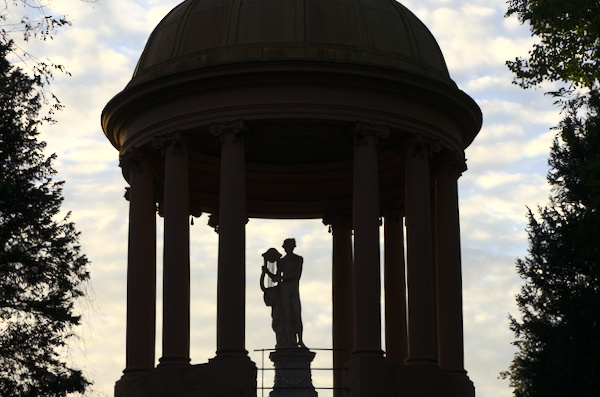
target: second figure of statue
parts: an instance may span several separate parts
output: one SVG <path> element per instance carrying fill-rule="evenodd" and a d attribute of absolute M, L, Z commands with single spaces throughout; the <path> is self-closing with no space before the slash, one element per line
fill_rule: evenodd
<path fill-rule="evenodd" d="M 301 316 L 301 306 L 299 292 L 299 282 L 302 272 L 303 258 L 292 252 L 296 246 L 295 238 L 285 239 L 283 245 L 286 255 L 282 257 L 276 249 L 272 248 L 263 254 L 264 260 L 260 283 L 264 296 L 265 303 L 272 308 L 272 326 L 276 336 L 276 348 L 306 348 L 302 338 L 303 328 Z M 265 275 L 272 281 L 273 286 L 265 286 Z M 276 263 L 276 268 L 269 270 L 267 263 Z"/>

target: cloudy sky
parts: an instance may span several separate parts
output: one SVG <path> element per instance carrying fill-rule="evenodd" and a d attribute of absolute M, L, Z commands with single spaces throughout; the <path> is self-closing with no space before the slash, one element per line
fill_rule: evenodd
<path fill-rule="evenodd" d="M 512 394 L 507 381 L 498 379 L 499 373 L 508 367 L 514 352 L 507 317 L 508 313 L 517 314 L 513 299 L 521 283 L 515 272 L 514 260 L 527 252 L 525 207 L 545 203 L 549 194 L 545 179 L 547 157 L 553 134 L 549 129 L 559 121 L 561 115 L 542 91 L 524 91 L 511 83 L 512 77 L 504 65 L 505 60 L 526 54 L 532 43 L 528 29 L 513 19 L 503 18 L 506 6 L 505 0 L 409 0 L 402 2 L 427 25 L 437 39 L 444 54 L 452 77 L 460 87 L 475 99 L 484 113 L 484 126 L 477 139 L 466 151 L 469 169 L 460 180 L 460 198 L 464 293 L 465 365 L 479 397 L 507 397 Z M 56 78 L 52 89 L 65 105 L 65 110 L 57 115 L 57 125 L 43 127 L 42 138 L 48 142 L 48 153 L 56 152 L 58 177 L 66 181 L 64 209 L 73 211 L 72 217 L 81 233 L 82 246 L 92 263 L 88 298 L 80 303 L 83 320 L 79 339 L 71 344 L 69 355 L 94 383 L 92 396 L 112 396 L 114 382 L 118 380 L 124 367 L 126 254 L 128 204 L 123 197 L 126 184 L 120 173 L 117 151 L 109 144 L 100 127 L 100 114 L 105 104 L 127 84 L 152 28 L 181 0 L 98 0 L 94 3 L 70 0 L 53 0 L 53 12 L 67 14 L 74 24 L 57 35 L 53 41 L 28 44 L 31 52 L 67 66 L 73 76 Z M 310 347 L 331 348 L 330 332 L 331 322 L 330 276 L 331 237 L 320 221 L 251 221 L 247 228 L 247 348 L 255 362 L 261 365 L 261 355 L 252 350 L 272 347 L 274 343 L 268 309 L 264 306 L 258 284 L 262 253 L 269 247 L 279 247 L 284 237 L 295 237 L 299 243 L 296 252 L 306 259 L 301 289 L 306 344 Z M 215 316 L 217 235 L 207 225 L 204 215 L 191 229 L 192 275 L 192 363 L 202 363 L 213 357 L 216 346 Z M 315 386 L 330 386 L 326 373 L 314 373 Z M 328 366 L 331 357 L 324 351 L 315 366 Z M 271 382 L 272 372 L 266 375 L 265 382 Z"/>

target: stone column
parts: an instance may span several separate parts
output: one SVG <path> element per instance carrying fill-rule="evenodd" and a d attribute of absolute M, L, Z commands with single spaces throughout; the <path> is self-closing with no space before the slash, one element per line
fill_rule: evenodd
<path fill-rule="evenodd" d="M 220 186 L 219 207 L 219 248 L 217 294 L 217 356 L 248 356 L 245 347 L 245 226 L 247 222 L 245 186 L 245 160 L 244 123 L 240 121 L 233 124 L 211 125 L 211 133 L 220 138 L 221 144 Z"/>
<path fill-rule="evenodd" d="M 162 339 L 163 355 L 160 361 L 161 365 L 180 364 L 188 364 L 190 360 L 190 277 L 189 254 L 189 196 L 188 155 L 187 146 L 180 133 L 176 133 L 162 140 L 165 159 L 164 206 L 164 249 L 163 272 L 163 335 Z"/>
<path fill-rule="evenodd" d="M 354 271 L 354 347 L 353 356 L 384 356 L 381 347 L 380 265 L 379 248 L 379 197 L 377 139 L 387 135 L 388 131 L 384 128 L 358 124 L 355 130 L 353 181 L 353 201 L 354 249 L 355 260 Z"/>
<path fill-rule="evenodd" d="M 457 180 L 466 168 L 463 155 L 454 156 L 446 156 L 438 161 L 436 188 L 436 210 L 437 280 L 437 295 L 438 351 L 439 363 L 440 367 L 458 375 L 465 376 L 464 363 L 462 296 L 460 237 Z"/>
<path fill-rule="evenodd" d="M 353 315 L 353 270 L 352 247 L 352 225 L 351 216 L 338 215 L 326 218 L 322 221 L 329 226 L 333 239 L 332 278 L 332 287 L 333 319 L 332 324 L 334 383 L 334 396 L 343 396 L 342 388 L 345 387 L 344 377 L 345 371 L 341 369 L 346 365 L 352 352 L 354 340 L 353 328 L 354 324 Z"/>
<path fill-rule="evenodd" d="M 126 338 L 126 363 L 125 374 L 148 371 L 154 367 L 155 353 L 156 301 L 156 208 L 154 198 L 154 173 L 149 160 L 138 149 L 128 151 L 122 159 L 121 165 L 129 175 L 130 187 L 128 191 L 128 197 L 130 205 L 129 214 L 129 227 L 127 283 L 127 315 Z"/>
<path fill-rule="evenodd" d="M 407 326 L 406 315 L 406 293 L 404 247 L 403 217 L 395 211 L 385 216 L 384 221 L 384 280 L 385 302 L 385 328 L 386 358 L 397 364 L 403 364 L 408 356 Z"/>
<path fill-rule="evenodd" d="M 407 364 L 414 365 L 437 365 L 435 333 L 435 307 L 433 286 L 435 282 L 433 278 L 430 186 L 429 155 L 429 146 L 418 141 L 413 141 L 406 151 L 405 167 L 406 179 L 405 209 L 407 240 L 407 272 L 408 294 L 408 327 L 409 353 Z"/>

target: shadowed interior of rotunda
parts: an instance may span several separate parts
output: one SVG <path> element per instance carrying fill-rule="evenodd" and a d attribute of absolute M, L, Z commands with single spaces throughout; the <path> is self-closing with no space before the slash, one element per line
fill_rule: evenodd
<path fill-rule="evenodd" d="M 395 0 L 186 0 L 171 11 L 152 32 L 129 84 L 106 105 L 102 115 L 102 129 L 119 154 L 130 207 L 127 277 L 126 361 L 123 375 L 114 388 L 116 397 L 203 396 L 262 396 L 257 384 L 257 365 L 250 359 L 246 342 L 246 289 L 245 226 L 254 219 L 321 219 L 332 231 L 332 389 L 335 396 L 473 397 L 476 393 L 464 367 L 460 241 L 457 180 L 466 169 L 464 153 L 482 126 L 480 107 L 451 80 L 442 53 L 430 31 L 407 9 Z M 315 396 L 321 391 L 310 383 L 310 363 L 315 353 L 302 342 L 302 326 L 297 293 L 303 254 L 285 234 L 282 247 L 257 247 L 265 252 L 261 286 L 272 315 L 271 359 L 275 367 L 271 397 Z M 219 239 L 218 262 L 211 265 L 217 275 L 216 356 L 190 358 L 190 217 L 206 214 Z M 162 352 L 155 352 L 157 296 L 156 244 L 157 222 L 163 222 Z M 384 235 L 380 253 L 380 228 Z"/>

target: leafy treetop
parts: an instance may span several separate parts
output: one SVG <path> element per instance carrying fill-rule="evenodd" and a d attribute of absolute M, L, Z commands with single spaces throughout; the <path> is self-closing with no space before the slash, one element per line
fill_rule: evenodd
<path fill-rule="evenodd" d="M 571 89 L 583 87 L 591 88 L 597 84 L 600 72 L 600 3 L 596 0 L 509 0 L 505 17 L 516 15 L 521 23 L 529 23 L 533 36 L 539 37 L 539 42 L 534 45 L 527 58 L 517 58 L 513 61 L 507 61 L 507 67 L 516 74 L 515 83 L 524 88 L 536 86 L 544 81 L 560 81 L 568 83 Z"/>
<path fill-rule="evenodd" d="M 55 33 L 61 28 L 72 25 L 65 15 L 53 15 L 50 7 L 53 0 L 0 0 L 0 43 L 10 51 L 6 55 L 22 66 L 36 81 L 36 89 L 40 94 L 40 100 L 43 105 L 49 105 L 47 121 L 52 121 L 51 116 L 56 110 L 62 109 L 62 105 L 56 96 L 47 90 L 47 87 L 53 79 L 56 72 L 70 75 L 65 66 L 55 63 L 48 59 L 40 59 L 25 49 L 23 45 L 19 45 L 16 41 L 26 43 L 32 39 L 38 39 L 43 41 L 52 40 Z"/>

